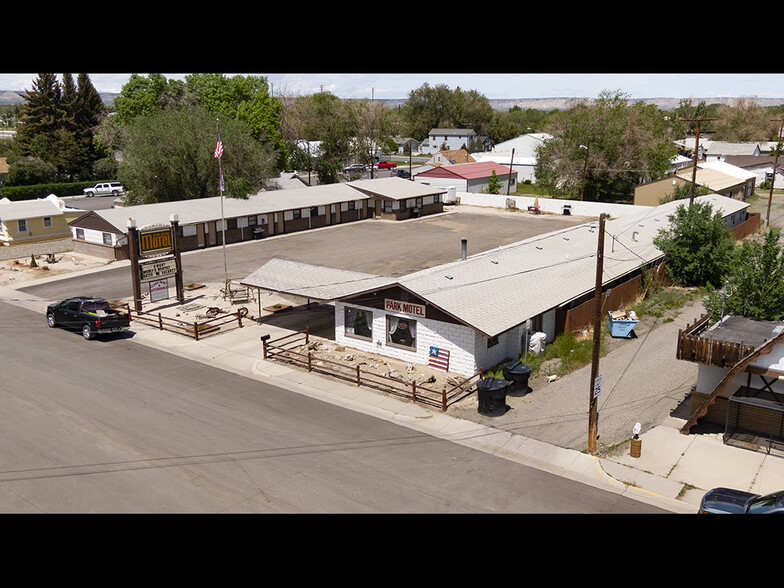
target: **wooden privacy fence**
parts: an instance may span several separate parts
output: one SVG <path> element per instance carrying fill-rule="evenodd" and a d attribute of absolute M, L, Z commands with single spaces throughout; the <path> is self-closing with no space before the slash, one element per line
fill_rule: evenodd
<path fill-rule="evenodd" d="M 637 276 L 603 293 L 602 298 L 602 309 L 601 316 L 605 319 L 608 310 L 618 310 L 639 294 L 641 277 Z M 576 330 L 593 324 L 595 317 L 595 299 L 590 299 L 584 303 L 566 311 L 565 321 L 563 331 L 567 332 Z"/>
<path fill-rule="evenodd" d="M 747 213 L 747 220 L 730 229 L 731 234 L 735 240 L 741 240 L 753 233 L 761 227 L 761 213 Z"/>
<path fill-rule="evenodd" d="M 349 366 L 342 363 L 314 356 L 310 350 L 304 352 L 296 349 L 309 343 L 309 326 L 306 330 L 293 333 L 274 340 L 263 340 L 263 359 L 279 358 L 306 368 L 310 372 L 319 372 L 341 379 L 354 382 L 358 386 L 365 386 L 403 397 L 410 397 L 413 401 L 438 407 L 445 412 L 448 406 L 470 394 L 475 383 L 483 378 L 482 370 L 458 384 L 449 388 L 444 387 L 439 391 L 415 382 L 407 383 L 398 379 L 361 369 L 361 365 Z"/>
<path fill-rule="evenodd" d="M 714 339 L 710 337 L 702 337 L 700 334 L 707 325 L 710 319 L 709 315 L 705 314 L 684 329 L 679 330 L 677 344 L 676 359 L 680 359 L 714 366 L 725 367 L 734 365 L 755 350 L 754 346 L 746 344 Z"/>
<path fill-rule="evenodd" d="M 238 327 L 242 328 L 242 320 L 248 313 L 247 308 L 243 307 L 234 312 L 227 313 L 202 321 L 188 322 L 164 316 L 160 313 L 150 313 L 142 311 L 134 311 L 131 318 L 157 327 L 161 330 L 168 330 L 188 336 L 194 337 L 197 341 L 202 337 L 217 332 L 222 325 L 237 323 Z"/>

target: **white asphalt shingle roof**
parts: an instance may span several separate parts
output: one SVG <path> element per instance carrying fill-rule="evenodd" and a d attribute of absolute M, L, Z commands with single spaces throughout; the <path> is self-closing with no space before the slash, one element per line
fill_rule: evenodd
<path fill-rule="evenodd" d="M 443 188 L 414 182 L 397 177 L 390 177 L 367 180 L 357 180 L 348 184 L 352 186 L 363 193 L 369 196 L 377 196 L 383 199 L 388 199 L 397 200 L 427 196 L 438 194 L 443 194 L 447 191 Z"/>
<path fill-rule="evenodd" d="M 391 279 L 370 274 L 329 268 L 280 259 L 272 259 L 242 280 L 240 284 L 276 292 L 292 294 L 314 300 L 332 301 L 354 292 L 390 283 Z"/>
<path fill-rule="evenodd" d="M 0 221 L 10 221 L 22 219 L 36 218 L 62 215 L 63 213 L 59 206 L 50 200 L 45 198 L 41 199 L 22 201 L 9 201 L 5 199 L 0 200 Z"/>
<path fill-rule="evenodd" d="M 306 296 L 303 292 L 320 292 L 310 297 L 325 300 L 346 299 L 355 294 L 398 284 L 467 325 L 488 336 L 498 335 L 544 312 L 565 304 L 594 290 L 596 277 L 596 253 L 598 246 L 598 220 L 592 222 L 550 233 L 397 278 L 388 278 L 325 268 L 312 268 L 313 288 L 304 289 L 309 279 L 304 270 L 308 264 L 297 264 L 298 272 L 291 272 L 291 265 L 270 262 L 252 274 L 254 286 Z M 663 253 L 653 245 L 653 238 L 669 224 L 669 218 L 684 201 L 676 201 L 643 210 L 636 209 L 628 214 L 605 222 L 603 284 L 608 283 L 660 258 Z M 747 207 L 746 203 L 713 194 L 696 198 L 697 202 L 708 202 L 725 216 Z M 287 275 L 274 275 L 279 271 Z"/>
<path fill-rule="evenodd" d="M 261 192 L 246 199 L 223 198 L 223 218 L 230 218 L 308 208 L 316 206 L 327 206 L 344 202 L 364 200 L 376 194 L 383 198 L 411 198 L 445 192 L 443 188 L 426 186 L 396 177 L 359 181 Z M 181 225 L 200 223 L 221 219 L 221 197 L 212 197 L 141 205 L 92 211 L 116 228 L 118 233 L 125 233 L 128 219 L 133 217 L 138 227 L 169 222 L 171 216 L 176 214 Z M 78 218 L 72 225 L 79 226 Z"/>

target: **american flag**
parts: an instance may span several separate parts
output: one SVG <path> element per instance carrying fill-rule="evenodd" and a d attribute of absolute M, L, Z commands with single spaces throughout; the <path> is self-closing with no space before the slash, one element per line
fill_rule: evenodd
<path fill-rule="evenodd" d="M 429 351 L 429 357 L 428 366 L 445 371 L 448 371 L 450 351 L 440 348 L 434 346 L 430 346 Z"/>
<path fill-rule="evenodd" d="M 214 155 L 215 158 L 219 158 L 222 156 L 223 152 L 223 148 L 222 141 L 221 141 L 219 133 L 218 132 L 217 143 L 215 150 Z"/>

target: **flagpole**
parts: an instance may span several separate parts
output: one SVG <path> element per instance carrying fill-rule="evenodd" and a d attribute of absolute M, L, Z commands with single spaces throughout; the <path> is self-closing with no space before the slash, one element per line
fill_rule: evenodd
<path fill-rule="evenodd" d="M 219 119 L 216 119 L 217 137 L 217 144 L 215 152 L 215 156 L 219 161 L 219 177 L 221 216 L 222 244 L 223 249 L 224 267 L 225 287 L 227 287 L 228 278 L 226 254 L 225 226 L 224 209 L 223 203 L 224 199 L 224 183 L 222 173 L 221 159 L 223 151 L 222 143 L 220 138 L 219 129 Z"/>

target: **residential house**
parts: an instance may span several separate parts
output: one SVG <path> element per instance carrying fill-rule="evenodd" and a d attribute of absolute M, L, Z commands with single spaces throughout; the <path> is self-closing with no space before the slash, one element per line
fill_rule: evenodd
<path fill-rule="evenodd" d="M 3 246 L 7 246 L 67 238 L 72 235 L 68 225 L 69 216 L 84 213 L 66 207 L 62 200 L 51 194 L 47 198 L 19 201 L 11 201 L 6 198 L 0 199 L 0 242 Z"/>
<path fill-rule="evenodd" d="M 421 142 L 409 137 L 395 137 L 394 140 L 397 145 L 397 154 L 413 154 L 420 153 L 421 147 Z"/>
<path fill-rule="evenodd" d="M 440 151 L 447 151 L 461 149 L 466 149 L 470 146 L 472 142 L 479 139 L 478 135 L 474 130 L 469 128 L 465 129 L 434 128 L 429 131 L 426 152 L 434 154 Z"/>
<path fill-rule="evenodd" d="M 712 161 L 716 160 L 721 161 L 730 156 L 758 156 L 762 154 L 762 145 L 758 142 L 735 142 L 715 141 L 708 139 L 702 144 L 704 160 L 708 161 Z"/>
<path fill-rule="evenodd" d="M 699 363 L 696 381 L 691 393 L 691 415 L 680 432 L 689 433 L 695 425 L 713 425 L 723 428 L 724 443 L 752 443 L 769 449 L 775 445 L 784 446 L 784 323 L 776 321 L 758 321 L 738 316 L 728 316 L 713 324 L 706 315 L 679 332 L 676 357 L 681 360 Z"/>
<path fill-rule="evenodd" d="M 430 166 L 451 165 L 465 163 L 474 163 L 476 161 L 471 153 L 464 149 L 458 149 L 456 150 L 450 150 L 440 151 L 432 156 L 425 164 Z"/>
<path fill-rule="evenodd" d="M 753 193 L 755 184 L 756 176 L 752 173 L 723 162 L 715 161 L 697 164 L 696 185 L 708 188 L 713 193 L 735 199 L 744 200 Z M 644 206 L 655 206 L 672 197 L 677 187 L 692 183 L 694 166 L 682 169 L 673 175 L 664 178 L 636 186 L 634 192 L 634 204 Z"/>
<path fill-rule="evenodd" d="M 761 155 L 759 156 L 728 156 L 723 160 L 727 163 L 733 165 L 755 175 L 755 185 L 760 186 L 774 177 L 774 165 L 777 165 L 775 172 L 774 189 L 784 189 L 784 157 L 780 156 L 777 164 L 776 159 L 774 155 Z"/>
<path fill-rule="evenodd" d="M 510 167 L 518 173 L 518 182 L 536 183 L 535 169 L 537 158 L 537 149 L 553 136 L 546 133 L 530 133 L 494 145 L 491 151 L 482 153 L 476 156 L 477 161 L 492 161 Z"/>

